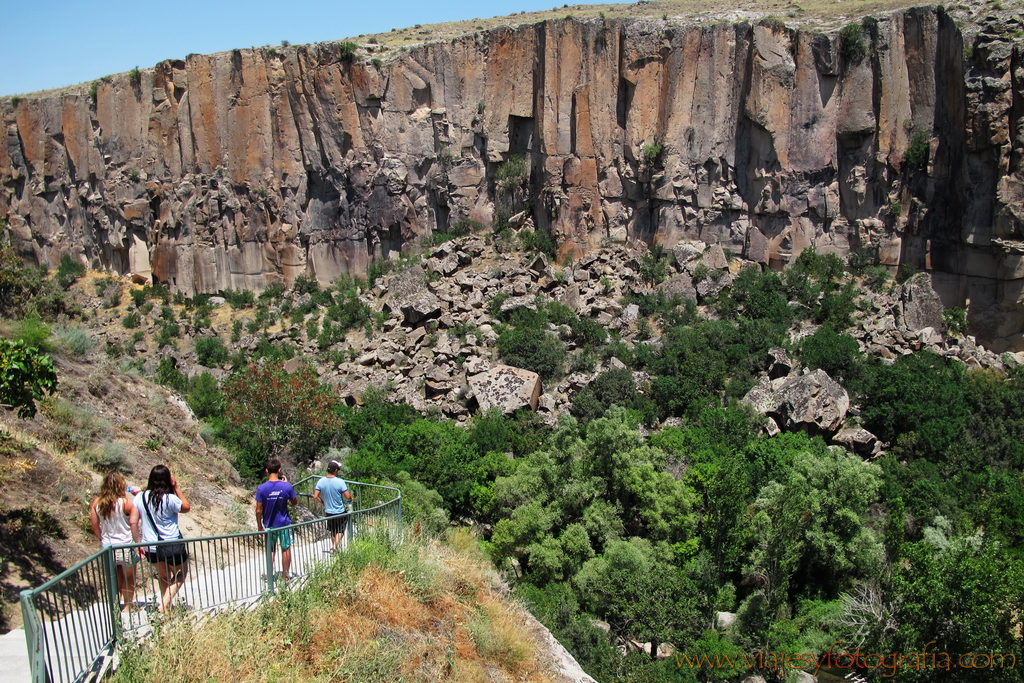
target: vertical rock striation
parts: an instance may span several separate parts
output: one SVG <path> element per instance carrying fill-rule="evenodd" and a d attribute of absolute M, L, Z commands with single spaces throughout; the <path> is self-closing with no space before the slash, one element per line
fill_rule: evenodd
<path fill-rule="evenodd" d="M 703 26 L 652 20 L 563 20 L 499 29 L 406 50 L 385 62 L 351 58 L 335 43 L 276 49 L 257 48 L 169 61 L 137 74 L 124 74 L 56 93 L 0 101 L 6 137 L 0 145 L 0 207 L 19 252 L 52 264 L 65 252 L 90 265 L 156 278 L 185 293 L 265 286 L 307 272 L 326 282 L 343 273 L 364 273 L 371 260 L 390 257 L 418 238 L 463 219 L 493 222 L 497 210 L 514 213 L 527 204 L 536 228 L 551 232 L 562 255 L 581 256 L 607 238 L 672 244 L 684 238 L 720 244 L 763 264 L 781 267 L 807 246 L 842 255 L 862 248 L 887 267 L 907 263 L 930 272 L 946 306 L 970 304 L 973 319 L 993 336 L 1008 336 L 1024 328 L 1024 72 L 1018 20 L 989 17 L 965 49 L 963 33 L 942 9 L 916 8 L 865 21 L 862 41 L 794 30 L 774 21 Z M 508 193 L 494 186 L 495 171 L 513 154 L 528 161 L 529 179 L 522 191 Z"/>

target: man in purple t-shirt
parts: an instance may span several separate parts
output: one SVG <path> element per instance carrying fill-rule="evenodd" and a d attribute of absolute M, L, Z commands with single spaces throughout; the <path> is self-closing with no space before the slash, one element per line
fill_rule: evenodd
<path fill-rule="evenodd" d="M 270 546 L 272 554 L 276 552 L 276 546 L 280 542 L 282 561 L 282 576 L 285 581 L 289 580 L 291 559 L 290 547 L 292 542 L 290 530 L 286 528 L 275 531 L 281 527 L 286 527 L 292 524 L 288 510 L 288 505 L 295 505 L 297 501 L 297 494 L 287 479 L 280 476 L 281 462 L 276 457 L 267 460 L 266 469 L 268 480 L 256 489 L 256 517 L 259 530 L 272 529 L 267 535 L 267 542 Z"/>

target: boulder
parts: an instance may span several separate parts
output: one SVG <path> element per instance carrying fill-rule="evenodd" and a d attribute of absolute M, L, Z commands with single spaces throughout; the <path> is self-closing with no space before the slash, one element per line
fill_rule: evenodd
<path fill-rule="evenodd" d="M 481 411 L 485 412 L 492 407 L 497 407 L 507 414 L 525 406 L 535 411 L 542 391 L 542 385 L 538 374 L 530 371 L 505 365 L 499 365 L 488 371 L 468 377 L 468 382 L 478 402 Z"/>
<path fill-rule="evenodd" d="M 692 282 L 692 278 L 686 272 L 672 277 L 658 285 L 657 289 L 664 292 L 667 297 L 678 296 L 685 300 L 697 301 L 697 292 Z"/>
<path fill-rule="evenodd" d="M 774 419 L 783 430 L 806 430 L 816 433 L 834 434 L 843 423 L 850 404 L 847 392 L 820 369 L 797 377 L 783 377 L 773 380 L 765 379 L 749 391 L 742 401 L 759 412 Z"/>
<path fill-rule="evenodd" d="M 718 295 L 722 290 L 731 286 L 733 279 L 731 275 L 722 271 L 717 271 L 712 275 L 710 275 L 699 282 L 696 287 L 697 292 L 703 300 Z"/>
<path fill-rule="evenodd" d="M 427 291 L 422 291 L 400 303 L 400 309 L 404 317 L 405 325 L 416 326 L 427 320 L 440 316 L 441 312 L 441 303 L 437 296 Z"/>
<path fill-rule="evenodd" d="M 420 266 L 414 266 L 405 271 L 397 274 L 388 279 L 386 288 L 389 294 L 397 299 L 407 299 L 412 297 L 420 292 L 425 290 L 426 286 L 426 278 L 425 273 Z"/>
<path fill-rule="evenodd" d="M 549 264 L 546 256 L 542 252 L 535 257 L 528 267 L 528 269 L 536 274 L 540 274 L 548 268 Z"/>
<path fill-rule="evenodd" d="M 704 253 L 703 260 L 706 266 L 711 270 L 722 270 L 728 268 L 728 260 L 721 245 L 715 244 L 708 248 Z"/>
<path fill-rule="evenodd" d="M 832 443 L 843 446 L 849 450 L 853 451 L 860 455 L 871 455 L 875 453 L 879 443 L 878 438 L 873 434 L 865 429 L 857 427 L 845 427 L 830 439 Z"/>
<path fill-rule="evenodd" d="M 702 253 L 700 248 L 689 242 L 679 242 L 671 249 L 677 263 L 680 267 L 689 261 L 697 258 Z"/>
<path fill-rule="evenodd" d="M 535 297 L 531 296 L 515 296 L 509 298 L 502 302 L 500 311 L 503 315 L 525 307 L 531 310 L 536 310 L 536 306 Z"/>
<path fill-rule="evenodd" d="M 932 287 L 930 278 L 927 273 L 919 273 L 908 280 L 902 287 L 901 296 L 902 327 L 907 330 L 916 331 L 929 327 L 939 330 L 943 330 L 943 318 L 944 308 L 940 299 Z"/>
<path fill-rule="evenodd" d="M 774 380 L 778 378 L 787 376 L 793 370 L 793 364 L 788 356 L 786 350 L 780 347 L 771 347 L 768 351 L 768 367 L 767 369 L 769 378 Z"/>
<path fill-rule="evenodd" d="M 746 251 L 745 255 L 748 260 L 761 264 L 767 265 L 769 261 L 770 249 L 770 245 L 767 239 L 759 229 L 755 228 L 751 228 L 747 234 L 747 238 Z"/>

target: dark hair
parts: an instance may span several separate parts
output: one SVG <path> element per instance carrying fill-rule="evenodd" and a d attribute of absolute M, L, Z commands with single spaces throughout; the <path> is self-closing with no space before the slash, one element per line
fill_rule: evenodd
<path fill-rule="evenodd" d="M 274 474 L 279 474 L 281 467 L 281 461 L 277 458 L 269 458 L 266 463 L 266 469 L 269 473 Z"/>
<path fill-rule="evenodd" d="M 328 473 L 336 473 L 340 468 L 340 463 L 332 459 L 328 464 L 327 469 Z"/>
<path fill-rule="evenodd" d="M 171 481 L 171 474 L 169 468 L 164 465 L 156 465 L 152 469 L 149 475 L 147 486 L 147 491 L 149 491 L 149 501 L 153 508 L 154 512 L 159 511 L 162 500 L 164 495 L 173 493 L 173 487 Z"/>

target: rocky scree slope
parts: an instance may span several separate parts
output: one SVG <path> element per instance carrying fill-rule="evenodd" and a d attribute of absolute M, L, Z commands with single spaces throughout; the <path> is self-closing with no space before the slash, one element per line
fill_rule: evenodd
<path fill-rule="evenodd" d="M 660 344 L 660 330 L 641 315 L 638 305 L 622 303 L 628 295 L 662 293 L 695 303 L 699 316 L 715 318 L 714 297 L 729 289 L 741 270 L 762 265 L 727 253 L 721 246 L 694 241 L 679 242 L 665 257 L 666 279 L 656 286 L 641 275 L 646 252 L 615 245 L 596 249 L 575 263 L 556 268 L 544 255 L 508 249 L 478 236 L 467 236 L 430 248 L 419 263 L 378 281 L 358 297 L 366 307 L 366 324 L 325 345 L 320 333 L 328 315 L 323 306 L 310 305 L 311 293 L 285 292 L 255 308 L 230 309 L 223 297 L 210 298 L 211 316 L 199 324 L 180 312 L 181 344 L 156 347 L 155 338 L 167 314 L 152 306 L 137 329 L 124 329 L 123 318 L 131 306 L 93 300 L 95 315 L 90 323 L 98 339 L 117 354 L 126 348 L 139 355 L 135 362 L 154 375 L 161 359 L 171 359 L 177 370 L 192 378 L 206 372 L 218 378 L 228 375 L 230 365 L 203 367 L 195 350 L 198 339 L 227 337 L 225 358 L 242 350 L 251 353 L 270 343 L 289 359 L 284 368 L 293 372 L 300 363 L 311 363 L 322 381 L 355 406 L 369 387 L 384 391 L 389 401 L 404 402 L 424 413 L 434 411 L 463 422 L 476 411 L 495 407 L 507 413 L 522 408 L 534 409 L 551 426 L 570 410 L 575 396 L 604 371 L 626 367 L 613 356 L 589 369 L 580 360 L 588 351 L 566 325 L 548 324 L 547 333 L 562 340 L 566 349 L 563 370 L 547 382 L 531 371 L 506 365 L 495 344 L 504 319 L 518 308 L 535 308 L 553 300 L 618 336 L 627 348 Z M 959 359 L 967 366 L 1002 370 L 1024 363 L 1024 349 L 997 354 L 977 344 L 973 337 L 944 333 L 944 309 L 926 274 L 918 274 L 903 284 L 872 290 L 856 279 L 858 307 L 850 333 L 864 354 L 891 360 L 921 348 Z M 846 391 L 823 371 L 809 372 L 790 359 L 784 348 L 774 348 L 764 360 L 763 380 L 743 400 L 769 418 L 767 430 L 808 430 L 866 455 L 877 454 L 883 446 L 857 424 L 856 411 Z M 805 322 L 790 331 L 794 342 L 815 332 L 816 326 Z M 644 372 L 633 371 L 634 382 L 642 388 L 650 379 Z"/>
<path fill-rule="evenodd" d="M 685 238 L 720 244 L 756 263 L 784 266 L 806 247 L 842 256 L 861 248 L 880 264 L 927 269 L 944 305 L 965 307 L 979 339 L 1005 344 L 1023 329 L 1024 122 L 1020 8 L 960 5 L 899 10 L 823 33 L 788 27 L 776 19 L 703 25 L 680 18 L 570 19 L 501 27 L 393 51 L 380 45 L 332 43 L 190 56 L 54 93 L 0 100 L 6 136 L 0 143 L 0 207 L 18 251 L 36 262 L 55 264 L 63 252 L 90 266 L 160 281 L 183 293 L 265 288 L 307 272 L 325 284 L 341 273 L 362 274 L 373 260 L 390 258 L 425 236 L 465 219 L 498 224 L 525 206 L 536 227 L 555 238 L 560 256 L 589 254 L 607 239 L 672 245 Z M 518 154 L 526 161 L 526 175 L 496 183 L 501 166 Z"/>

